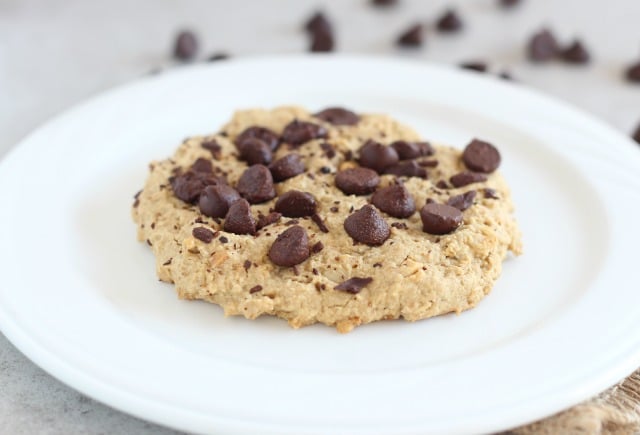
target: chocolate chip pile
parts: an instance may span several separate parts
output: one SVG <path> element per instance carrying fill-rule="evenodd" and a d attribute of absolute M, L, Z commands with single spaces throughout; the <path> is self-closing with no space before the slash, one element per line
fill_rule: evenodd
<path fill-rule="evenodd" d="M 274 184 L 305 174 L 306 168 L 296 149 L 307 142 L 328 137 L 328 131 L 320 124 L 295 119 L 286 126 L 280 135 L 264 127 L 257 125 L 246 128 L 233 140 L 237 150 L 237 159 L 249 165 L 240 176 L 235 186 L 230 186 L 224 175 L 214 167 L 211 160 L 199 157 L 186 171 L 178 167 L 169 180 L 174 196 L 185 203 L 197 206 L 201 214 L 221 222 L 223 231 L 240 235 L 255 236 L 258 230 L 276 222 L 282 218 L 310 218 L 323 233 L 328 231 L 319 212 L 317 199 L 311 193 L 295 190 L 288 190 L 277 196 Z M 438 162 L 434 148 L 427 142 L 394 141 L 388 144 L 383 144 L 372 139 L 365 139 L 355 157 L 358 165 L 338 170 L 333 179 L 335 186 L 346 195 L 369 196 L 369 204 L 351 212 L 344 222 L 344 231 L 354 242 L 374 247 L 384 244 L 391 235 L 390 226 L 384 216 L 402 219 L 411 217 L 419 209 L 423 232 L 435 235 L 445 235 L 453 232 L 463 224 L 463 212 L 473 205 L 477 192 L 473 190 L 449 198 L 446 203 L 440 204 L 431 199 L 420 207 L 404 185 L 404 180 L 413 177 L 428 179 L 427 167 L 437 166 Z M 474 139 L 465 148 L 461 158 L 466 170 L 439 182 L 440 187 L 447 188 L 449 184 L 455 188 L 486 181 L 488 175 L 498 168 L 501 158 L 497 149 L 490 143 Z M 280 234 L 273 243 L 268 254 L 269 259 L 278 266 L 292 267 L 303 262 L 323 247 L 311 246 L 306 229 L 292 221 L 293 225 Z M 317 112 L 313 117 L 336 126 L 351 126 L 359 123 L 360 117 L 350 110 L 334 107 Z M 205 243 L 210 243 L 215 236 L 214 232 L 203 227 L 193 229 L 193 237 Z M 268 215 L 255 216 L 251 206 L 274 200 L 275 202 Z M 220 147 L 213 141 L 206 141 L 201 145 L 215 156 Z M 381 175 L 395 175 L 395 183 L 381 188 Z M 273 161 L 273 153 L 281 147 L 285 147 L 291 152 Z M 318 146 L 318 152 L 333 153 L 331 143 L 324 142 Z M 407 228 L 407 224 L 395 222 L 396 226 Z M 485 197 L 492 198 L 491 194 L 485 193 Z"/>

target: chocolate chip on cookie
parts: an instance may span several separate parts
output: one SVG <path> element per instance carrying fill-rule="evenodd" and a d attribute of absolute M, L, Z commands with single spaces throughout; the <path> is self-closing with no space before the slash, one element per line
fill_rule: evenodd
<path fill-rule="evenodd" d="M 437 20 L 436 25 L 437 30 L 444 33 L 451 33 L 456 32 L 462 29 L 463 23 L 456 11 L 452 9 L 449 9 Z"/>
<path fill-rule="evenodd" d="M 499 197 L 497 194 L 496 190 L 491 188 L 486 188 L 482 191 L 484 191 L 484 198 L 491 199 L 499 199 Z"/>
<path fill-rule="evenodd" d="M 310 253 L 309 243 L 307 233 L 305 229 L 298 225 L 294 225 L 286 230 L 277 237 L 270 249 L 268 255 L 271 261 L 278 266 L 291 267 L 301 263 L 309 257 Z"/>
<path fill-rule="evenodd" d="M 392 185 L 378 190 L 372 195 L 371 200 L 372 204 L 382 211 L 394 217 L 401 218 L 406 218 L 410 216 L 414 213 L 416 208 L 414 199 L 406 188 L 401 184 L 396 185 Z"/>
<path fill-rule="evenodd" d="M 395 149 L 397 153 L 400 160 L 405 160 L 414 159 L 419 157 L 432 155 L 434 151 L 431 145 L 427 142 L 413 142 L 401 140 L 393 142 L 389 145 Z"/>
<path fill-rule="evenodd" d="M 315 117 L 334 125 L 354 125 L 358 123 L 360 119 L 357 114 L 349 110 L 339 107 L 331 107 L 314 114 Z"/>
<path fill-rule="evenodd" d="M 281 137 L 282 141 L 294 146 L 298 146 L 314 139 L 322 138 L 326 138 L 328 134 L 327 130 L 323 127 L 317 124 L 305 121 L 301 121 L 296 119 L 287 125 L 284 130 Z"/>
<path fill-rule="evenodd" d="M 406 30 L 400 35 L 396 41 L 397 45 L 404 47 L 420 47 L 423 42 L 423 26 L 420 24 L 414 24 Z"/>
<path fill-rule="evenodd" d="M 317 205 L 314 196 L 309 193 L 295 190 L 291 190 L 281 194 L 275 204 L 274 210 L 287 217 L 304 217 L 313 215 L 316 211 L 316 207 Z"/>
<path fill-rule="evenodd" d="M 543 29 L 532 36 L 529 42 L 527 50 L 529 59 L 535 62 L 542 62 L 550 60 L 558 56 L 559 49 L 558 42 L 549 29 Z"/>
<path fill-rule="evenodd" d="M 272 159 L 272 150 L 266 142 L 260 139 L 254 138 L 244 139 L 238 147 L 240 154 L 240 158 L 245 161 L 250 165 L 258 164 L 269 165 Z"/>
<path fill-rule="evenodd" d="M 295 176 L 301 174 L 305 171 L 305 167 L 299 154 L 291 153 L 273 162 L 269 167 L 274 180 L 280 182 Z"/>
<path fill-rule="evenodd" d="M 207 140 L 202 142 L 201 144 L 202 148 L 206 149 L 211 152 L 212 155 L 216 160 L 220 158 L 222 150 L 221 146 L 213 139 L 211 140 Z"/>
<path fill-rule="evenodd" d="M 423 178 L 427 178 L 427 171 L 417 162 L 413 160 L 408 161 L 403 161 L 395 164 L 386 168 L 384 172 L 386 174 L 390 174 L 398 176 L 414 177 Z"/>
<path fill-rule="evenodd" d="M 328 233 L 329 231 L 328 227 L 326 225 L 321 217 L 321 216 L 316 213 L 315 212 L 312 216 L 311 214 L 311 219 L 318 227 L 323 233 Z"/>
<path fill-rule="evenodd" d="M 449 205 L 434 203 L 428 203 L 421 209 L 420 214 L 423 225 L 423 231 L 430 234 L 439 235 L 447 234 L 452 232 L 462 224 L 463 218 L 462 212 L 456 208 Z"/>
<path fill-rule="evenodd" d="M 267 128 L 259 126 L 252 126 L 244 130 L 241 134 L 236 137 L 235 142 L 236 146 L 240 149 L 247 139 L 253 138 L 261 140 L 267 144 L 271 149 L 273 151 L 278 147 L 279 143 L 279 138 L 277 134 L 271 130 Z"/>
<path fill-rule="evenodd" d="M 368 277 L 364 278 L 355 277 L 347 280 L 339 284 L 334 288 L 335 290 L 344 291 L 348 293 L 355 294 L 359 293 L 361 290 L 373 281 L 373 278 Z"/>
<path fill-rule="evenodd" d="M 212 173 L 202 172 L 188 171 L 170 179 L 170 183 L 174 193 L 181 200 L 188 203 L 195 203 L 198 199 L 204 188 L 210 185 L 224 184 L 224 180 L 211 174 Z"/>
<path fill-rule="evenodd" d="M 338 172 L 335 177 L 336 186 L 344 193 L 348 195 L 365 195 L 374 192 L 381 179 L 376 172 L 367 168 L 357 167 L 343 170 Z"/>
<path fill-rule="evenodd" d="M 378 246 L 383 244 L 388 238 L 390 234 L 390 229 L 387 223 L 376 209 L 370 205 L 365 205 L 345 219 L 344 226 L 345 230 L 353 240 L 372 246 Z"/>
<path fill-rule="evenodd" d="M 249 293 L 252 294 L 259 292 L 263 290 L 263 287 L 260 285 L 256 285 L 249 289 Z"/>
<path fill-rule="evenodd" d="M 241 196 L 245 198 L 250 204 L 258 204 L 269 200 L 275 197 L 276 195 L 273 184 L 273 180 L 270 170 L 265 166 L 260 164 L 251 166 L 245 170 L 240 178 L 236 187 Z"/>
<path fill-rule="evenodd" d="M 386 168 L 395 164 L 399 161 L 398 154 L 394 148 L 389 146 L 386 146 L 370 139 L 359 149 L 359 156 L 360 154 L 359 162 L 361 166 L 372 169 L 381 174 Z"/>
<path fill-rule="evenodd" d="M 447 205 L 453 206 L 461 211 L 464 211 L 473 205 L 474 200 L 476 196 L 476 191 L 472 190 L 452 197 L 447 201 Z"/>
<path fill-rule="evenodd" d="M 214 236 L 214 232 L 206 228 L 202 227 L 195 227 L 192 231 L 192 235 L 197 239 L 203 242 L 208 244 L 209 243 L 213 240 Z"/>
<path fill-rule="evenodd" d="M 258 230 L 263 228 L 274 223 L 278 222 L 282 216 L 282 214 L 277 212 L 272 212 L 267 215 L 265 216 L 266 215 L 259 214 L 257 223 L 256 228 Z"/>
<path fill-rule="evenodd" d="M 487 180 L 487 176 L 485 174 L 468 171 L 463 171 L 452 176 L 450 179 L 451 184 L 455 187 L 462 187 L 470 184 L 479 182 L 483 182 Z"/>
<path fill-rule="evenodd" d="M 250 205 L 247 200 L 241 199 L 236 201 L 230 206 L 225 218 L 223 228 L 225 231 L 237 234 L 248 234 L 253 235 L 256 231 L 256 222 L 251 213 Z"/>
<path fill-rule="evenodd" d="M 462 155 L 462 159 L 466 166 L 473 171 L 485 173 L 490 173 L 496 170 L 500 164 L 501 158 L 499 151 L 491 144 L 474 138 L 466 147 Z"/>
<path fill-rule="evenodd" d="M 199 199 L 199 208 L 202 214 L 215 218 L 223 218 L 227 213 L 231 204 L 240 199 L 240 196 L 238 192 L 230 186 L 222 184 L 207 186 L 202 192 Z"/>
<path fill-rule="evenodd" d="M 190 168 L 192 171 L 199 172 L 213 173 L 213 168 L 212 163 L 210 160 L 203 158 L 198 158 L 192 165 Z"/>

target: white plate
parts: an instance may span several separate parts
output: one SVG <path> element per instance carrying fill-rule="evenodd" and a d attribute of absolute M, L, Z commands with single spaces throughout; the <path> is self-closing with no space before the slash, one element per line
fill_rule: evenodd
<path fill-rule="evenodd" d="M 640 152 L 631 141 L 583 113 L 522 87 L 472 73 L 414 62 L 354 57 L 279 57 L 236 61 L 215 65 L 198 65 L 138 81 L 105 94 L 63 114 L 30 135 L 0 164 L 0 265 L 0 326 L 9 339 L 31 359 L 62 381 L 107 404 L 140 417 L 185 430 L 218 433 L 385 433 L 461 433 L 497 431 L 544 417 L 598 393 L 640 366 L 640 293 L 637 279 L 640 205 Z M 218 306 L 177 300 L 172 286 L 157 282 L 150 249 L 135 241 L 135 229 L 129 215 L 132 194 L 142 186 L 148 161 L 168 156 L 185 136 L 216 131 L 236 108 L 296 103 L 315 109 L 337 104 L 368 112 L 387 112 L 416 127 L 426 138 L 462 146 L 474 135 L 496 143 L 503 154 L 502 171 L 511 185 L 524 238 L 525 255 L 506 261 L 503 274 L 490 296 L 469 312 L 413 323 L 380 321 L 343 336 L 321 324 L 295 331 L 278 319 L 224 318 Z"/>

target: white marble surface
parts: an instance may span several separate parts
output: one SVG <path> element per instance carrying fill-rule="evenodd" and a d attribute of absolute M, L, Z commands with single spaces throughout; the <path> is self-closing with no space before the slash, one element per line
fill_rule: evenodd
<path fill-rule="evenodd" d="M 631 85 L 622 80 L 623 69 L 634 59 L 640 59 L 640 2 L 636 0 L 525 0 L 519 8 L 508 11 L 498 10 L 494 0 L 401 0 L 399 7 L 383 10 L 370 8 L 366 0 L 187 0 L 121 0 L 99 1 L 75 0 L 0 0 L 0 157 L 25 135 L 48 118 L 82 100 L 103 90 L 139 77 L 153 69 L 174 67 L 170 54 L 173 35 L 180 28 L 190 28 L 197 32 L 201 41 L 201 59 L 220 49 L 237 56 L 271 53 L 297 53 L 305 50 L 308 41 L 299 27 L 312 11 L 321 6 L 332 17 L 337 31 L 338 51 L 421 58 L 426 61 L 456 63 L 476 59 L 487 60 L 496 71 L 506 68 L 522 83 L 557 96 L 595 114 L 627 134 L 640 122 L 640 85 Z M 0 432 L 15 434 L 122 433 L 157 434 L 174 432 L 128 416 L 91 400 L 56 381 L 31 363 L 0 334 Z M 550 26 L 564 42 L 578 35 L 591 50 L 595 62 L 586 67 L 572 67 L 560 64 L 532 65 L 525 60 L 523 47 L 529 35 L 543 25 Z M 398 33 L 418 18 L 430 22 L 448 5 L 455 5 L 465 20 L 466 28 L 461 34 L 442 36 L 428 29 L 424 48 L 414 51 L 399 51 L 391 43 Z"/>

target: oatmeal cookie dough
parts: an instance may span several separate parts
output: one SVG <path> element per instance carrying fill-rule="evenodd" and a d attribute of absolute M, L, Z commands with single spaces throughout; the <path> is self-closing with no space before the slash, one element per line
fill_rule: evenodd
<path fill-rule="evenodd" d="M 284 318 L 294 328 L 320 322 L 346 333 L 359 324 L 398 318 L 413 321 L 451 312 L 459 313 L 474 306 L 491 290 L 509 250 L 516 255 L 522 251 L 508 186 L 496 169 L 501 159 L 496 147 L 475 139 L 462 150 L 422 141 L 415 131 L 385 115 L 357 114 L 345 109 L 333 108 L 314 114 L 300 107 L 279 107 L 272 110 L 254 109 L 240 111 L 215 135 L 185 139 L 170 159 L 152 162 L 144 188 L 136 196 L 132 212 L 140 240 L 148 243 L 156 258 L 157 274 L 162 281 L 173 283 L 180 298 L 205 300 L 222 306 L 226 315 L 242 315 L 251 320 L 266 314 Z"/>

